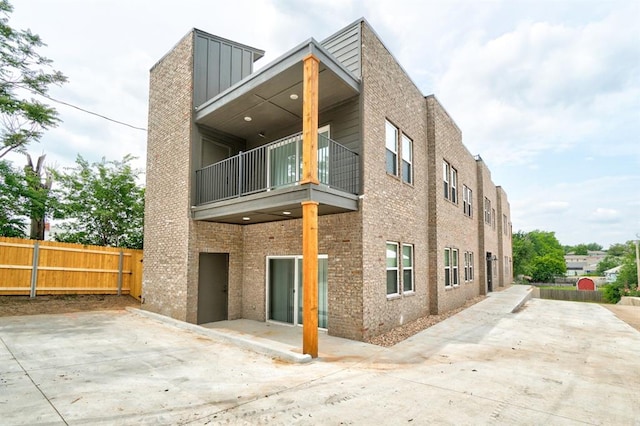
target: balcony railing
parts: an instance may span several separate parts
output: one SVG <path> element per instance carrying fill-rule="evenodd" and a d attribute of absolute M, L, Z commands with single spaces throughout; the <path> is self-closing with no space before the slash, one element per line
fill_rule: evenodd
<path fill-rule="evenodd" d="M 239 154 L 196 171 L 197 205 L 243 196 L 298 184 L 302 174 L 302 134 L 299 133 Z M 358 194 L 359 170 L 358 154 L 319 133 L 318 138 L 318 178 L 321 184 L 352 194 Z"/>

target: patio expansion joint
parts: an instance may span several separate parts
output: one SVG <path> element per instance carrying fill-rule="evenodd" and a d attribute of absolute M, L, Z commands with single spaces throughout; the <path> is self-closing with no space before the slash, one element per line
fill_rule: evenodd
<path fill-rule="evenodd" d="M 4 346 L 10 354 L 13 359 L 20 367 L 24 373 L 35 387 L 45 399 L 51 407 L 58 415 L 63 423 L 68 426 L 68 423 L 62 415 L 50 400 L 44 392 L 34 380 L 28 372 L 16 357 L 11 349 L 7 344 L 1 336 L 0 340 Z"/>

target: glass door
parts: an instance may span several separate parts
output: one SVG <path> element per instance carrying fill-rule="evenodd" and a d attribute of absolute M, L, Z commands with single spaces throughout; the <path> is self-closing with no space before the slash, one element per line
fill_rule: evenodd
<path fill-rule="evenodd" d="M 290 257 L 276 257 L 268 258 L 268 320 L 301 325 L 303 321 L 303 297 L 302 256 L 292 256 Z M 318 261 L 318 328 L 328 328 L 328 259 L 326 255 L 320 255 Z"/>
<path fill-rule="evenodd" d="M 270 258 L 268 265 L 269 272 L 268 280 L 269 302 L 269 310 L 268 315 L 270 320 L 294 324 L 295 284 L 295 270 L 296 266 L 294 258 Z"/>

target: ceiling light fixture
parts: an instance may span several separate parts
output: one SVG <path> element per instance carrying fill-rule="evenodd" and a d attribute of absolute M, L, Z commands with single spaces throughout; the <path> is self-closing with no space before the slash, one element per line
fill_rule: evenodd
<path fill-rule="evenodd" d="M 295 93 L 293 93 L 289 95 L 290 99 L 295 100 L 296 100 L 300 97 Z"/>
<path fill-rule="evenodd" d="M 250 217 L 243 217 L 243 219 L 242 217 L 243 221 L 249 221 L 250 219 Z"/>
<path fill-rule="evenodd" d="M 248 116 L 245 116 L 244 119 L 247 123 L 248 122 L 252 121 L 252 117 Z"/>
<path fill-rule="evenodd" d="M 283 214 L 285 215 L 289 215 L 292 213 L 289 211 L 283 211 Z"/>

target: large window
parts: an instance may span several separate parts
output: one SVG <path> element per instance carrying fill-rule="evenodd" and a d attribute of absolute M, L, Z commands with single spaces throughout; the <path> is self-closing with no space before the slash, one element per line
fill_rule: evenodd
<path fill-rule="evenodd" d="M 459 253 L 458 249 L 450 248 L 444 248 L 444 275 L 445 287 L 451 287 L 459 285 Z"/>
<path fill-rule="evenodd" d="M 445 287 L 451 287 L 451 249 L 445 247 L 444 252 L 444 271 Z"/>
<path fill-rule="evenodd" d="M 468 187 L 465 185 L 463 185 L 463 213 L 469 217 L 473 217 L 473 197 L 472 190 Z"/>
<path fill-rule="evenodd" d="M 487 198 L 485 196 L 484 201 L 484 217 L 485 223 L 490 224 L 491 224 L 491 201 Z"/>
<path fill-rule="evenodd" d="M 415 291 L 414 284 L 414 245 L 406 243 L 386 242 L 386 270 L 387 276 L 386 280 L 387 290 L 387 296 L 398 296 L 402 293 L 411 293 Z"/>
<path fill-rule="evenodd" d="M 443 180 L 444 198 L 446 199 L 450 199 L 450 183 L 449 185 L 450 166 L 448 162 L 444 161 L 443 164 Z"/>
<path fill-rule="evenodd" d="M 459 285 L 459 265 L 458 259 L 459 261 L 458 250 L 456 249 L 452 249 L 451 252 L 451 266 L 452 284 L 455 286 Z"/>
<path fill-rule="evenodd" d="M 413 245 L 409 244 L 402 244 L 402 270 L 403 292 L 414 292 L 413 267 Z"/>
<path fill-rule="evenodd" d="M 450 200 L 454 203 L 458 203 L 457 181 L 457 171 L 455 168 L 451 167 L 451 178 L 450 176 L 451 184 L 451 196 Z"/>
<path fill-rule="evenodd" d="M 470 282 L 474 280 L 474 269 L 473 265 L 474 263 L 473 252 L 465 252 L 464 255 L 464 281 L 466 282 Z"/>
<path fill-rule="evenodd" d="M 458 202 L 457 179 L 457 170 L 450 165 L 447 161 L 443 161 L 443 182 L 444 198 L 449 200 L 457 204 Z"/>
<path fill-rule="evenodd" d="M 399 279 L 398 275 L 399 270 L 398 265 L 398 243 L 391 242 L 387 242 L 386 247 L 386 274 L 387 295 L 399 294 Z"/>
<path fill-rule="evenodd" d="M 387 173 L 397 176 L 397 171 L 398 135 L 398 128 L 393 125 L 389 122 L 385 120 L 385 135 L 386 157 L 386 169 Z"/>
<path fill-rule="evenodd" d="M 413 183 L 413 145 L 413 141 L 409 138 L 403 133 L 402 136 L 402 178 L 404 182 L 409 183 Z"/>

